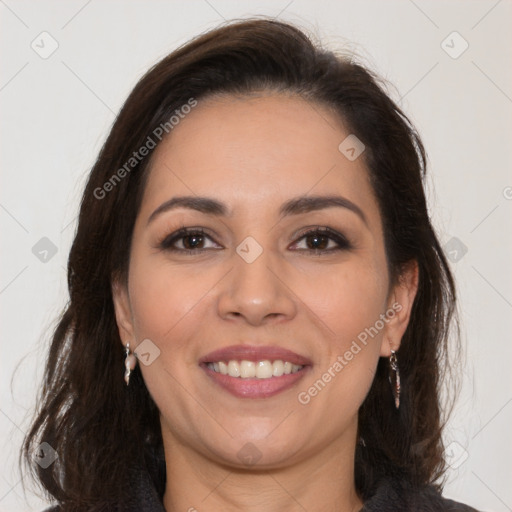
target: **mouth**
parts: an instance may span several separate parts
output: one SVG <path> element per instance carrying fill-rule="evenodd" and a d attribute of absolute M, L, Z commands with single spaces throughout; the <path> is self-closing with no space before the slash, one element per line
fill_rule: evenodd
<path fill-rule="evenodd" d="M 279 347 L 268 347 L 237 345 L 215 351 L 201 358 L 198 364 L 214 382 L 224 390 L 239 398 L 268 398 L 291 388 L 311 369 L 312 364 L 309 359 L 293 352 Z"/>

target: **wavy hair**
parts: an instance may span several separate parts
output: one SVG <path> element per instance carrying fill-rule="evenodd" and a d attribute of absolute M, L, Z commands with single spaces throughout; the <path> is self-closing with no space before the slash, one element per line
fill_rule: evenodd
<path fill-rule="evenodd" d="M 356 446 L 355 469 L 356 489 L 364 499 L 372 494 L 380 479 L 395 474 L 417 486 L 432 484 L 437 486 L 445 468 L 442 439 L 443 417 L 439 391 L 448 368 L 448 339 L 455 308 L 455 289 L 451 273 L 429 218 L 423 185 L 426 169 L 426 155 L 418 134 L 406 116 L 386 92 L 382 81 L 360 63 L 317 45 L 301 30 L 288 23 L 259 18 L 230 22 L 199 36 L 171 53 L 148 71 L 135 86 L 118 115 L 90 173 L 81 202 L 78 224 L 68 261 L 69 300 L 53 332 L 44 377 L 35 416 L 23 445 L 21 460 L 41 483 L 48 497 L 63 505 L 119 503 L 133 491 L 126 483 L 135 465 L 145 468 L 161 497 L 166 480 L 159 412 L 146 387 L 139 369 L 134 370 L 128 390 L 123 381 L 123 352 L 113 307 L 112 282 L 127 279 L 132 232 L 151 164 L 151 149 L 146 157 L 126 165 L 157 129 L 193 98 L 198 102 L 212 95 L 246 95 L 256 91 L 285 92 L 329 108 L 366 146 L 364 158 L 383 221 L 386 254 L 391 279 L 398 280 L 406 264 L 416 260 L 419 268 L 419 286 L 408 325 L 398 352 L 402 384 L 401 408 L 396 411 L 388 380 L 388 360 L 380 358 L 373 384 L 359 412 L 359 436 L 363 441 Z M 47 442 L 58 452 L 58 459 L 46 470 L 33 462 L 33 452 L 41 442 Z M 123 179 L 112 181 L 115 173 Z"/>

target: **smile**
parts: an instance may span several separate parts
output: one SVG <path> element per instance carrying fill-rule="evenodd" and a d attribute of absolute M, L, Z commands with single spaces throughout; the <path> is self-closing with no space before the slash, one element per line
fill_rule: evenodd
<path fill-rule="evenodd" d="M 294 364 L 288 361 L 277 360 L 272 362 L 268 360 L 262 360 L 257 362 L 245 360 L 239 361 L 231 360 L 226 363 L 223 361 L 207 363 L 209 369 L 221 374 L 236 378 L 249 378 L 266 379 L 274 377 L 279 377 L 300 371 L 303 367 L 302 365 Z"/>
<path fill-rule="evenodd" d="M 308 373 L 312 366 L 312 361 L 307 357 L 276 345 L 253 345 L 239 344 L 216 350 L 202 357 L 199 361 L 199 366 L 214 383 L 218 389 L 224 390 L 239 398 L 268 398 L 291 388 Z"/>

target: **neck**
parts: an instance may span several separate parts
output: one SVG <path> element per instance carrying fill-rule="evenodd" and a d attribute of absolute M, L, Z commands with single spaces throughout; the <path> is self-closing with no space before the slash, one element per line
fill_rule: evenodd
<path fill-rule="evenodd" d="M 166 442 L 166 437 L 164 433 L 164 444 L 166 460 L 167 480 L 163 502 L 166 512 L 200 512 L 204 510 L 211 512 L 259 512 L 263 509 L 267 512 L 302 512 L 306 511 L 339 512 L 358 512 L 363 504 L 356 492 L 354 481 L 354 458 L 356 429 L 347 434 L 352 442 L 348 443 L 346 437 L 330 444 L 324 449 L 305 458 L 300 462 L 289 466 L 272 469 L 261 469 L 255 468 L 241 469 L 216 462 L 195 451 L 177 443 Z"/>

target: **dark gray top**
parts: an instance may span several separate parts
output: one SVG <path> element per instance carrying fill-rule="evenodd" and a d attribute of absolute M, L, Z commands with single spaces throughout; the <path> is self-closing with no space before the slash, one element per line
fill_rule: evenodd
<path fill-rule="evenodd" d="M 360 512 L 478 512 L 473 508 L 458 502 L 444 498 L 431 486 L 427 486 L 420 489 L 414 488 L 410 485 L 391 478 L 381 482 L 376 491 L 364 504 Z M 43 512 L 165 512 L 162 502 L 147 472 L 141 472 L 140 476 L 134 484 L 133 498 L 124 504 L 106 504 L 83 508 L 84 507 L 63 508 L 57 505 L 49 508 Z"/>

